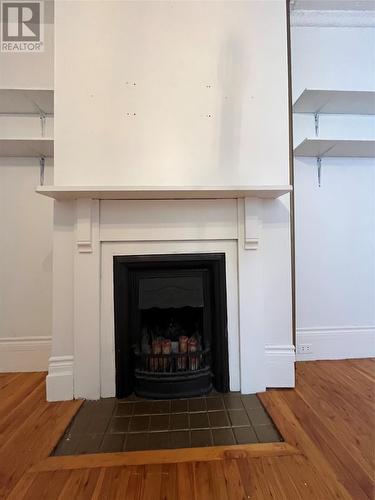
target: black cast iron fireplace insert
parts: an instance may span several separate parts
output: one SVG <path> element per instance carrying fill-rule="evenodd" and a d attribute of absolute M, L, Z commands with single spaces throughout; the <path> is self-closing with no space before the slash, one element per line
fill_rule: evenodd
<path fill-rule="evenodd" d="M 126 256 L 114 256 L 115 357 L 116 361 L 116 396 L 122 398 L 134 392 L 139 396 L 157 399 L 189 397 L 206 394 L 214 388 L 220 392 L 229 392 L 229 383 L 225 254 L 189 254 Z"/>

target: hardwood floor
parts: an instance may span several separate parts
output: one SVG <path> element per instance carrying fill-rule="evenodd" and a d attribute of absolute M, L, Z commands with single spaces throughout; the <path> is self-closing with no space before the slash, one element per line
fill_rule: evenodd
<path fill-rule="evenodd" d="M 45 374 L 0 374 L 0 497 L 16 500 L 29 499 L 133 499 L 144 500 L 163 499 L 167 500 L 298 499 L 374 499 L 375 441 L 375 359 L 297 363 L 297 389 L 289 390 L 271 390 L 259 395 L 287 443 L 176 450 L 121 453 L 67 457 L 48 457 L 81 402 L 45 403 Z"/>

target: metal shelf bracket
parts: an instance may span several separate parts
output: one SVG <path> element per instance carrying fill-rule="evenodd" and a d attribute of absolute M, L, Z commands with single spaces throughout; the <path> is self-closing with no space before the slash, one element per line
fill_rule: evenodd
<path fill-rule="evenodd" d="M 43 156 L 41 156 L 39 160 L 40 170 L 40 185 L 42 186 L 44 185 L 44 181 L 45 165 L 45 157 Z"/>
<path fill-rule="evenodd" d="M 46 113 L 41 110 L 40 111 L 40 115 L 41 132 L 41 136 L 44 137 L 45 137 L 46 121 Z"/>
<path fill-rule="evenodd" d="M 319 113 L 315 113 L 314 116 L 315 132 L 315 136 L 318 137 L 319 135 Z"/>
<path fill-rule="evenodd" d="M 322 159 L 321 157 L 317 157 L 316 159 L 317 163 L 317 167 L 318 181 L 318 187 L 321 187 L 321 173 L 322 163 Z"/>

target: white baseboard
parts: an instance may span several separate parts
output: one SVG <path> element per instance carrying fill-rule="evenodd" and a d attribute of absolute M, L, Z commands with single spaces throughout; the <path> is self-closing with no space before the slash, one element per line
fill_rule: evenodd
<path fill-rule="evenodd" d="M 51 349 L 51 337 L 37 337 L 22 337 L 0 338 L 0 372 L 17 372 L 46 371 L 48 368 L 48 361 Z"/>
<path fill-rule="evenodd" d="M 305 328 L 297 329 L 297 353 L 296 357 L 297 361 L 318 360 L 339 359 L 362 358 L 375 357 L 375 326 L 364 326 L 360 327 L 327 327 Z M 311 353 L 303 354 L 298 353 L 298 347 L 302 344 L 311 344 Z"/>
<path fill-rule="evenodd" d="M 57 356 L 49 358 L 49 372 L 46 381 L 46 387 L 47 401 L 55 401 L 72 400 L 74 396 L 73 380 L 74 360 L 73 356 L 67 355 L 65 356 Z"/>
<path fill-rule="evenodd" d="M 293 345 L 266 345 L 265 348 L 266 370 L 266 387 L 269 388 L 273 387 L 277 388 L 282 387 L 295 387 L 295 349 Z"/>

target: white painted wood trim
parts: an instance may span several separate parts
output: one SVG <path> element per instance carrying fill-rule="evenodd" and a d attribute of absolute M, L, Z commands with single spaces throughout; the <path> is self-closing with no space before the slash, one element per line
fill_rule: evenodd
<path fill-rule="evenodd" d="M 373 326 L 322 327 L 304 328 L 297 329 L 297 351 L 300 344 L 311 344 L 311 352 L 308 354 L 301 354 L 297 353 L 296 357 L 297 361 L 301 361 L 325 359 L 339 359 L 362 358 L 375 357 L 375 325 Z"/>
<path fill-rule="evenodd" d="M 248 186 L 245 185 L 241 186 L 38 186 L 36 190 L 37 193 L 59 200 L 69 200 L 83 198 L 116 200 L 187 199 L 236 199 L 254 196 L 260 198 L 274 199 L 291 192 L 293 188 L 291 185 L 282 185 Z"/>
<path fill-rule="evenodd" d="M 266 373 L 266 386 L 270 388 L 275 387 L 295 387 L 295 349 L 294 345 L 265 345 Z"/>
<path fill-rule="evenodd" d="M 262 252 L 250 252 L 245 249 L 245 200 L 238 200 L 238 264 L 239 318 L 240 344 L 240 366 L 241 394 L 251 394 L 264 391 L 266 387 L 266 370 L 264 354 L 265 331 L 264 326 L 264 294 L 261 288 L 263 277 L 263 267 L 264 263 Z"/>
<path fill-rule="evenodd" d="M 144 241 L 221 240 L 237 239 L 237 200 L 152 200 L 104 200 L 100 201 L 100 241 Z"/>
<path fill-rule="evenodd" d="M 245 198 L 244 203 L 244 248 L 247 250 L 258 250 L 261 235 L 261 231 L 262 227 L 261 222 L 261 200 L 257 198 Z"/>
<path fill-rule="evenodd" d="M 78 199 L 77 204 L 76 240 L 78 252 L 83 253 L 92 253 L 92 216 L 91 211 L 92 199 Z"/>
<path fill-rule="evenodd" d="M 46 371 L 48 368 L 48 361 L 51 350 L 51 337 L 43 336 L 36 336 L 32 337 L 24 337 L 0 338 L 0 372 L 17 372 L 40 371 Z"/>
<path fill-rule="evenodd" d="M 291 27 L 347 27 L 370 28 L 375 27 L 375 12 L 373 11 L 338 10 L 334 11 L 322 10 L 293 10 L 291 13 Z"/>
<path fill-rule="evenodd" d="M 74 308 L 73 323 L 75 368 L 74 375 L 74 394 L 75 398 L 99 399 L 100 395 L 100 284 L 100 253 L 99 230 L 99 200 L 80 200 L 77 207 L 77 216 L 82 210 L 84 229 L 83 238 L 90 238 L 90 243 L 87 239 L 85 242 L 90 244 L 90 251 L 82 252 L 79 246 L 74 259 Z M 80 222 L 77 218 L 76 231 L 77 242 L 80 240 Z M 90 224 L 90 230 L 86 227 Z"/>
<path fill-rule="evenodd" d="M 74 372 L 74 357 L 71 355 L 65 355 L 61 356 L 54 356 L 49 359 L 49 372 L 46 381 L 46 393 L 47 401 L 55 401 L 72 400 L 74 396 L 73 386 L 74 382 L 73 380 Z"/>

